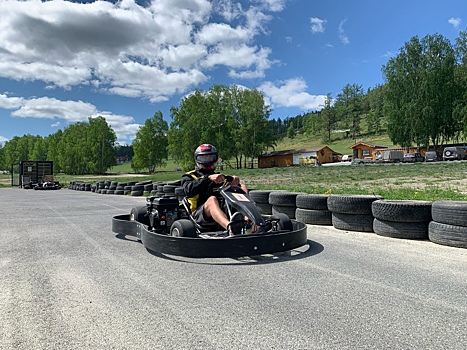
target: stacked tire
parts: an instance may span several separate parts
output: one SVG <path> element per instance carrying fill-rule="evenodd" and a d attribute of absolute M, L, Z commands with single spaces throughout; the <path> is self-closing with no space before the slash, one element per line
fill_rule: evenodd
<path fill-rule="evenodd" d="M 467 248 L 467 201 L 434 201 L 432 208 L 432 219 L 434 220 L 429 223 L 428 234 L 429 240 L 435 243 L 454 247 Z"/>
<path fill-rule="evenodd" d="M 327 203 L 329 195 L 319 194 L 298 194 L 296 197 L 296 209 L 295 216 L 296 220 L 300 221 L 307 224 L 320 225 L 332 225 L 332 218 L 331 211 L 329 211 Z"/>
<path fill-rule="evenodd" d="M 429 224 L 432 219 L 432 202 L 426 201 L 396 200 L 377 200 L 372 203 L 372 212 L 374 217 L 373 228 L 375 233 L 382 236 L 406 239 L 428 239 L 428 228 Z"/>
<path fill-rule="evenodd" d="M 272 213 L 272 206 L 269 202 L 269 196 L 272 191 L 268 190 L 251 190 L 250 192 L 249 190 L 249 195 L 255 202 L 260 214 L 265 215 L 271 215 Z"/>
<path fill-rule="evenodd" d="M 377 200 L 384 199 L 380 196 L 370 195 L 347 195 L 343 194 L 341 195 L 330 195 L 328 199 L 328 208 L 332 213 L 332 225 L 337 229 L 349 231 L 373 232 L 373 224 L 372 203 Z"/>
<path fill-rule="evenodd" d="M 274 215 L 280 213 L 286 214 L 290 219 L 295 219 L 296 208 L 296 198 L 299 193 L 284 191 L 274 191 L 269 194 L 269 202 L 272 206 L 272 214 Z"/>

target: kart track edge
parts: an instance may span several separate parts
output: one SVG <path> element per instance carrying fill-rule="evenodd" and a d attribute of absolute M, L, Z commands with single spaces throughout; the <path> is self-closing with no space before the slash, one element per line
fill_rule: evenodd
<path fill-rule="evenodd" d="M 147 226 L 139 222 L 130 220 L 130 215 L 118 215 L 113 217 L 112 222 L 112 231 L 120 236 L 133 236 L 139 238 L 147 249 L 158 253 L 195 258 L 214 258 L 233 257 L 252 256 L 282 252 L 294 249 L 307 244 L 307 225 L 299 221 L 291 220 L 293 225 L 293 230 L 288 232 L 268 233 L 257 235 L 242 235 L 229 238 L 210 239 L 200 238 L 178 237 L 156 233 L 148 230 Z"/>

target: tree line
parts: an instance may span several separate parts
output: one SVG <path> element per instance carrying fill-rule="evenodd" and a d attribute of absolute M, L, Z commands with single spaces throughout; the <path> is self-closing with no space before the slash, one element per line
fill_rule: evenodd
<path fill-rule="evenodd" d="M 465 138 L 467 134 L 467 32 L 461 32 L 454 44 L 440 34 L 428 35 L 421 39 L 413 37 L 381 68 L 385 83 L 365 91 L 360 84 L 347 84 L 335 97 L 328 93 L 320 110 L 282 119 L 270 119 L 271 108 L 265 104 L 264 95 L 256 89 L 250 90 L 235 86 L 215 85 L 207 91 L 196 90 L 182 100 L 179 106 L 170 108 L 171 125 L 165 121 L 161 112 L 157 112 L 140 127 L 131 146 L 120 146 L 116 144 L 115 133 L 102 117 L 90 118 L 87 123 L 77 123 L 46 137 L 27 135 L 15 137 L 0 148 L 0 168 L 6 169 L 21 160 L 53 160 L 55 169 L 72 174 L 103 173 L 115 164 L 116 153 L 133 155 L 132 165 L 135 170 L 142 170 L 152 166 L 164 166 L 169 156 L 186 169 L 194 166 L 193 151 L 200 143 L 213 143 L 219 150 L 223 161 L 233 160 L 232 168 L 250 167 L 260 154 L 274 148 L 278 139 L 286 136 L 293 138 L 297 132 L 321 138 L 324 143 L 332 142 L 336 130 L 344 131 L 349 137 L 356 139 L 363 134 L 379 134 L 386 131 L 392 142 L 404 147 L 415 146 L 438 146 L 450 140 Z"/>

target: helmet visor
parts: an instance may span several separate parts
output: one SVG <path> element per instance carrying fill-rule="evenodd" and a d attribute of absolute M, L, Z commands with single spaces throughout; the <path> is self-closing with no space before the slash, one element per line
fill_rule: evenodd
<path fill-rule="evenodd" d="M 198 154 L 200 155 L 196 155 L 196 162 L 203 164 L 207 164 L 216 162 L 218 157 L 217 158 L 217 154 Z"/>

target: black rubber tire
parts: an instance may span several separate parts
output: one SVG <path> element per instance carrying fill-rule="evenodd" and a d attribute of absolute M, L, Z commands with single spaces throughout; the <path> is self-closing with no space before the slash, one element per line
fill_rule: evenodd
<path fill-rule="evenodd" d="M 467 248 L 467 227 L 463 226 L 458 226 L 441 223 L 435 221 L 431 221 L 429 225 L 428 232 L 428 237 L 430 241 L 438 244 L 455 247 L 462 248 Z"/>
<path fill-rule="evenodd" d="M 143 187 L 144 191 L 149 192 L 153 190 L 153 185 L 151 184 L 147 184 L 143 185 Z"/>
<path fill-rule="evenodd" d="M 295 217 L 295 213 L 296 209 L 295 205 L 294 207 L 290 206 L 286 206 L 272 205 L 272 214 L 274 215 L 282 213 L 287 215 L 288 217 L 294 219 Z"/>
<path fill-rule="evenodd" d="M 136 206 L 138 207 L 133 207 L 130 212 L 130 221 L 136 221 L 142 223 L 146 225 L 149 225 L 149 218 L 147 215 L 147 207 L 145 206 Z"/>
<path fill-rule="evenodd" d="M 271 215 L 272 213 L 272 205 L 267 203 L 256 202 L 256 206 L 258 209 L 260 213 L 260 214 L 265 215 Z"/>
<path fill-rule="evenodd" d="M 433 221 L 450 225 L 467 227 L 467 201 L 434 201 L 432 208 L 432 213 Z"/>
<path fill-rule="evenodd" d="M 327 202 L 328 200 L 329 195 L 319 194 L 298 194 L 296 198 L 296 207 L 299 208 L 303 209 L 322 210 L 328 210 Z"/>
<path fill-rule="evenodd" d="M 376 234 L 383 236 L 395 238 L 410 239 L 428 239 L 428 227 L 429 223 L 428 221 L 422 222 L 407 222 L 387 221 L 375 218 L 373 224 L 373 229 Z"/>
<path fill-rule="evenodd" d="M 403 222 L 428 222 L 432 220 L 431 209 L 432 211 L 432 202 L 426 201 L 404 200 L 377 200 L 372 203 L 372 213 L 375 218 L 386 221 Z"/>
<path fill-rule="evenodd" d="M 142 190 L 136 191 L 131 190 L 133 191 L 130 192 L 131 196 L 143 196 L 143 192 Z"/>
<path fill-rule="evenodd" d="M 374 219 L 372 215 L 368 214 L 351 214 L 332 212 L 332 223 L 334 228 L 342 230 L 353 231 L 369 232 L 373 232 L 373 221 Z"/>
<path fill-rule="evenodd" d="M 159 192 L 163 192 L 164 186 L 164 184 L 158 184 L 157 187 L 157 191 Z"/>
<path fill-rule="evenodd" d="M 152 182 L 152 180 L 145 180 L 143 181 L 138 182 L 134 185 L 140 185 L 145 186 L 143 185 L 151 184 Z"/>
<path fill-rule="evenodd" d="M 327 202 L 328 210 L 338 213 L 349 214 L 363 214 L 367 215 L 372 214 L 371 206 L 374 201 L 378 200 L 383 199 L 383 197 L 374 195 L 352 195 L 341 194 L 337 195 L 330 195 Z"/>
<path fill-rule="evenodd" d="M 116 195 L 123 195 L 124 194 L 124 190 L 115 190 L 114 193 Z"/>
<path fill-rule="evenodd" d="M 296 208 L 295 219 L 307 224 L 320 225 L 332 225 L 332 216 L 330 210 L 318 210 L 310 209 Z"/>
<path fill-rule="evenodd" d="M 106 194 L 114 194 L 115 190 L 111 189 L 107 189 L 109 190 L 106 190 Z"/>
<path fill-rule="evenodd" d="M 289 216 L 283 213 L 276 213 L 271 216 L 271 219 L 279 219 L 279 228 L 282 230 L 293 231 L 293 226 L 292 222 L 289 217 Z"/>
<path fill-rule="evenodd" d="M 172 227 L 171 225 L 170 232 L 171 236 L 180 237 L 197 237 L 197 236 L 194 223 L 192 221 L 185 219 L 181 219 L 173 222 Z"/>
<path fill-rule="evenodd" d="M 144 191 L 144 185 L 135 185 L 131 187 L 131 191 Z"/>
<path fill-rule="evenodd" d="M 163 192 L 168 193 L 174 193 L 177 186 L 171 185 L 164 185 L 163 188 Z"/>
<path fill-rule="evenodd" d="M 296 207 L 296 198 L 298 194 L 298 193 L 291 192 L 285 191 L 272 191 L 269 195 L 269 203 L 273 205 L 274 206 L 283 206 Z"/>
<path fill-rule="evenodd" d="M 129 186 L 124 186 L 124 190 L 127 191 L 131 191 L 132 190 L 132 186 L 128 185 Z"/>
<path fill-rule="evenodd" d="M 263 203 L 268 204 L 269 202 L 269 196 L 272 191 L 268 190 L 253 190 L 249 191 L 249 196 L 257 203 Z"/>

